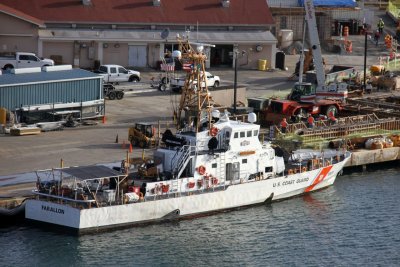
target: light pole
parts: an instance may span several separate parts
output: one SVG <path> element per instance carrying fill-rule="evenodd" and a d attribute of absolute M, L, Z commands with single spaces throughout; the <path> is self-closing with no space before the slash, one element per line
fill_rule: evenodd
<path fill-rule="evenodd" d="M 235 47 L 233 52 L 234 54 L 234 87 L 233 85 L 234 93 L 234 108 L 233 112 L 235 116 L 237 111 L 236 109 L 237 95 L 237 67 L 238 49 L 236 48 Z"/>
<path fill-rule="evenodd" d="M 364 24 L 365 33 L 364 48 L 364 67 L 363 84 L 363 92 L 366 88 L 366 78 L 367 62 L 367 41 L 368 33 L 367 26 L 368 25 Z"/>
<path fill-rule="evenodd" d="M 233 51 L 234 61 L 234 98 L 233 111 L 235 115 L 237 111 L 236 105 L 237 99 L 237 76 L 238 64 L 238 60 L 239 54 L 241 54 L 241 56 L 243 56 L 247 53 L 244 50 L 239 53 L 239 51 L 237 47 L 234 47 Z"/>

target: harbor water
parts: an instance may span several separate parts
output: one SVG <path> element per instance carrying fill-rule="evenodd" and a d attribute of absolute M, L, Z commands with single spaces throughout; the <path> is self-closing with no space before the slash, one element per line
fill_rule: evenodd
<path fill-rule="evenodd" d="M 400 168 L 390 168 L 384 170 L 347 174 L 338 177 L 334 185 L 326 189 L 304 196 L 273 203 L 267 206 L 258 206 L 179 222 L 159 224 L 80 236 L 75 236 L 39 229 L 23 223 L 0 229 L 0 266 L 400 266 Z"/>

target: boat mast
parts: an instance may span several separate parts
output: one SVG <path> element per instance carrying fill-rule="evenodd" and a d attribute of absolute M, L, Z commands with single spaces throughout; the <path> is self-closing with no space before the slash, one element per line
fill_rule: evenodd
<path fill-rule="evenodd" d="M 205 117 L 203 111 L 210 115 L 212 106 L 211 103 L 211 99 L 206 81 L 205 64 L 207 57 L 203 50 L 204 50 L 204 46 L 212 46 L 198 43 L 190 43 L 188 37 L 182 38 L 178 36 L 177 40 L 179 44 L 179 50 L 181 54 L 180 60 L 184 68 L 187 68 L 190 63 L 190 68 L 187 72 L 184 85 L 181 95 L 179 107 L 176 113 L 177 117 L 177 129 L 181 128 L 182 123 L 189 125 L 193 124 L 196 132 L 199 131 L 201 124 L 201 119 Z M 182 112 L 185 111 L 185 118 L 182 117 Z M 196 49 L 193 49 L 192 44 L 196 45 Z"/>

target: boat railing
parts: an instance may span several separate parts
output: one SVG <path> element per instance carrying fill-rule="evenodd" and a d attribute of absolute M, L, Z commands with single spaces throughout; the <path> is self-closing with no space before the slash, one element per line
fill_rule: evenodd
<path fill-rule="evenodd" d="M 50 194 L 48 193 L 44 193 L 40 192 L 36 189 L 31 192 L 39 198 L 43 197 L 47 200 L 46 201 L 52 200 L 55 202 L 64 203 L 68 203 L 72 205 L 72 206 L 76 206 L 80 205 L 82 207 L 86 207 L 90 208 L 93 204 L 97 204 L 95 199 L 74 199 L 63 196 Z"/>

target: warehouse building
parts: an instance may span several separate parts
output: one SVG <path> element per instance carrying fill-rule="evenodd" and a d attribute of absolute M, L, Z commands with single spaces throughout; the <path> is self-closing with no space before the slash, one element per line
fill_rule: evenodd
<path fill-rule="evenodd" d="M 100 117 L 104 116 L 105 106 L 102 84 L 102 77 L 98 75 L 88 71 L 80 69 L 72 69 L 71 65 L 63 66 L 46 67 L 44 68 L 15 69 L 13 73 L 5 74 L 0 75 L 0 106 L 12 112 L 15 116 L 16 122 L 34 123 L 41 121 L 56 121 L 68 118 L 83 119 Z"/>

